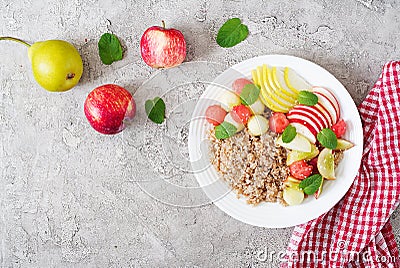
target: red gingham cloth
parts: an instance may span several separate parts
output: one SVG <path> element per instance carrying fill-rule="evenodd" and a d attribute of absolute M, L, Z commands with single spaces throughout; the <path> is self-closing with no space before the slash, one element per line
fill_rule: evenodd
<path fill-rule="evenodd" d="M 343 199 L 328 212 L 316 219 L 302 225 L 296 226 L 292 235 L 285 257 L 281 263 L 281 267 L 400 267 L 399 253 L 389 220 L 390 216 L 400 202 L 400 151 L 399 147 L 400 125 L 400 62 L 389 62 L 384 66 L 382 74 L 366 98 L 359 107 L 364 131 L 364 149 L 360 168 L 353 184 Z"/>

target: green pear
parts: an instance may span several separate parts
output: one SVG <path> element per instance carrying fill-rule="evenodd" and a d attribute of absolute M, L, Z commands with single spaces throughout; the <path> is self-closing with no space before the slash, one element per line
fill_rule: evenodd
<path fill-rule="evenodd" d="M 28 46 L 28 56 L 31 62 L 34 77 L 38 84 L 48 91 L 57 92 L 67 91 L 76 85 L 80 80 L 83 70 L 83 63 L 80 55 L 73 45 L 63 40 L 50 40 L 38 42 L 31 45 L 19 39 L 10 37 L 0 37 L 0 40 L 9 40 L 18 42 Z"/>

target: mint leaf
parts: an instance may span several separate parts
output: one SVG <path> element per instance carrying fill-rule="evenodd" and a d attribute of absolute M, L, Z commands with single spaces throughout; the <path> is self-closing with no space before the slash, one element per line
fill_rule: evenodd
<path fill-rule="evenodd" d="M 147 115 L 150 120 L 158 124 L 159 124 L 163 123 L 165 116 L 165 110 L 166 106 L 164 101 L 161 98 L 157 97 L 152 100 L 147 100 L 145 103 L 145 110 Z"/>
<path fill-rule="evenodd" d="M 219 30 L 217 36 L 216 41 L 220 46 L 225 48 L 232 47 L 238 44 L 244 40 L 245 40 L 248 35 L 248 28 L 246 25 L 242 24 L 240 19 L 238 18 L 232 18 L 225 22 Z"/>
<path fill-rule="evenodd" d="M 237 132 L 237 128 L 232 124 L 227 122 L 224 122 L 219 125 L 215 127 L 215 135 L 217 139 L 225 139 L 231 137 Z"/>
<path fill-rule="evenodd" d="M 301 104 L 309 106 L 313 106 L 317 104 L 318 102 L 318 97 L 313 93 L 312 92 L 303 90 L 304 91 L 300 91 L 298 97 L 298 102 Z"/>
<path fill-rule="evenodd" d="M 241 101 L 243 105 L 249 106 L 256 102 L 259 96 L 260 92 L 260 88 L 253 84 L 246 84 L 243 88 L 241 93 L 240 96 Z"/>
<path fill-rule="evenodd" d="M 282 134 L 282 141 L 285 143 L 290 143 L 295 137 L 297 133 L 296 128 L 290 125 L 288 125 L 284 130 Z"/>
<path fill-rule="evenodd" d="M 323 180 L 322 176 L 319 174 L 314 174 L 301 181 L 298 187 L 303 190 L 305 194 L 310 195 L 314 194 L 320 187 L 321 183 L 322 185 Z"/>
<path fill-rule="evenodd" d="M 337 138 L 335 134 L 332 130 L 328 128 L 323 128 L 317 135 L 317 139 L 321 144 L 323 146 L 329 149 L 330 149 L 334 150 L 337 146 Z"/>
<path fill-rule="evenodd" d="M 104 64 L 109 65 L 113 63 L 115 61 L 121 60 L 122 59 L 122 55 L 123 53 L 121 45 L 117 37 L 113 34 L 108 33 L 104 33 L 101 37 L 98 43 L 99 54 L 100 58 L 103 63 Z"/>

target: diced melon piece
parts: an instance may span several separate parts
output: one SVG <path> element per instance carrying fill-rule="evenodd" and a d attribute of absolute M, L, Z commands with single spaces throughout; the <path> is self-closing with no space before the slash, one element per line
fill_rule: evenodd
<path fill-rule="evenodd" d="M 263 134 L 268 131 L 269 126 L 269 122 L 264 116 L 260 115 L 253 115 L 249 120 L 247 126 L 250 134 L 254 136 L 259 136 Z"/>

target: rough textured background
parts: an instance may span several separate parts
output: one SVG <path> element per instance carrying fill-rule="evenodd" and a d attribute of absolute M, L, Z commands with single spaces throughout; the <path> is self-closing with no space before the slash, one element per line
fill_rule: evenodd
<path fill-rule="evenodd" d="M 96 86 L 106 82 L 120 83 L 133 92 L 156 71 L 142 63 L 138 48 L 141 35 L 147 27 L 157 24 L 163 19 L 170 26 L 182 30 L 188 43 L 187 61 L 214 61 L 228 66 L 258 55 L 277 53 L 299 56 L 316 62 L 334 74 L 347 88 L 358 105 L 379 76 L 383 63 L 400 57 L 400 2 L 395 0 L 311 1 L 260 1 L 256 0 L 236 1 L 166 1 L 75 0 L 59 2 L 55 0 L 36 1 L 30 0 L 0 1 L 0 34 L 19 37 L 31 42 L 56 38 L 70 41 L 79 49 L 84 61 L 84 74 L 79 86 L 64 94 L 51 94 L 40 88 L 33 80 L 25 47 L 11 42 L 1 42 L 0 59 L 0 149 L 0 267 L 218 267 L 275 267 L 277 262 L 260 262 L 256 255 L 259 250 L 284 250 L 293 229 L 266 229 L 249 226 L 230 218 L 213 205 L 185 208 L 168 204 L 150 196 L 136 181 L 140 179 L 151 181 L 158 171 L 143 158 L 149 141 L 139 145 L 134 133 L 147 127 L 146 123 L 139 122 L 117 136 L 106 136 L 94 133 L 83 114 L 83 103 L 88 92 Z M 250 36 L 242 43 L 232 49 L 222 49 L 213 41 L 218 29 L 226 19 L 237 15 L 249 26 Z M 123 60 L 110 66 L 101 65 L 97 51 L 97 42 L 102 33 L 109 31 L 118 34 L 126 50 Z M 392 217 L 396 238 L 400 240 L 400 214 L 398 209 Z M 167 196 L 176 202 L 183 201 L 182 197 Z M 163 187 L 152 190 L 162 195 Z M 195 92 L 187 93 L 193 97 L 202 90 Z"/>

